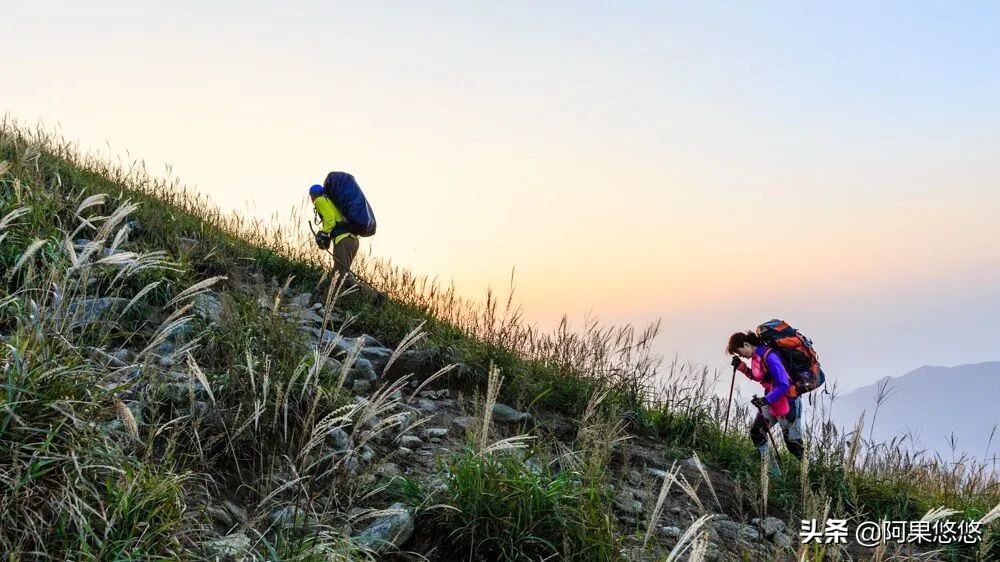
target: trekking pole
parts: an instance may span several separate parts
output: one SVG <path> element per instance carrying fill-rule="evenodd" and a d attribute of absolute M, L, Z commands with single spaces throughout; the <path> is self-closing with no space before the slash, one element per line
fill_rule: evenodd
<path fill-rule="evenodd" d="M 730 415 L 730 411 L 732 402 L 733 391 L 735 382 L 735 378 L 737 370 L 737 366 L 733 366 L 733 373 L 731 385 L 727 407 L 724 428 L 724 433 L 728 432 L 728 423 Z"/>
<path fill-rule="evenodd" d="M 771 432 L 772 426 L 769 425 L 766 429 L 766 433 L 770 442 L 775 458 L 776 460 L 778 453 L 778 449 L 775 441 Z M 764 417 L 765 421 L 767 420 L 767 416 L 764 415 L 762 408 L 758 406 L 758 410 L 761 416 Z M 753 397 L 755 399 L 759 397 L 755 394 Z"/>

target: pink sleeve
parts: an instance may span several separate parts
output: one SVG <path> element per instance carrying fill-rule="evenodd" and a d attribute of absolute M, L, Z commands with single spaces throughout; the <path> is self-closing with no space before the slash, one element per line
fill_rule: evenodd
<path fill-rule="evenodd" d="M 752 380 L 756 380 L 753 375 L 752 368 L 744 363 L 742 361 L 737 367 L 738 370 L 748 378 Z"/>

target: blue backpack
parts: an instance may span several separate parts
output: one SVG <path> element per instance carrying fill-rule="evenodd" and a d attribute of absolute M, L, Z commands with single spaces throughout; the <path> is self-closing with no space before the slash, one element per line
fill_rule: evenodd
<path fill-rule="evenodd" d="M 358 236 L 365 237 L 374 235 L 376 231 L 376 220 L 370 205 L 354 177 L 349 173 L 333 171 L 329 173 L 324 182 L 323 186 L 326 195 L 343 215 L 347 231 Z"/>

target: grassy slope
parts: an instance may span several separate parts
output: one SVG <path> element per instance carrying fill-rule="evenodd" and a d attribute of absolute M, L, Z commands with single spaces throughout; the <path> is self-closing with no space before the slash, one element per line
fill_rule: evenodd
<path fill-rule="evenodd" d="M 0 414 L 0 441 L 12 460 L 2 475 L 15 486 L 3 496 L 7 528 L 17 529 L 5 546 L 11 550 L 88 553 L 96 559 L 187 556 L 202 523 L 190 519 L 192 490 L 217 486 L 232 466 L 243 466 L 259 480 L 274 479 L 242 492 L 260 500 L 280 485 L 278 440 L 306 441 L 315 429 L 315 417 L 345 403 L 344 397 L 294 381 L 310 351 L 308 343 L 285 323 L 258 319 L 256 300 L 225 290 L 229 321 L 207 333 L 192 355 L 206 373 L 227 413 L 258 400 L 260 388 L 246 382 L 246 374 L 266 363 L 276 386 L 282 381 L 304 398 L 280 404 L 295 413 L 292 422 L 259 427 L 241 450 L 196 423 L 168 424 L 171 412 L 143 412 L 166 428 L 167 440 L 124 445 L 79 419 L 106 419 L 117 410 L 113 393 L 99 393 L 91 383 L 96 375 L 80 349 L 85 344 L 109 347 L 144 344 L 172 311 L 162 308 L 187 288 L 211 276 L 289 280 L 294 291 L 323 291 L 324 257 L 282 231 L 226 217 L 177 185 L 147 177 L 140 168 L 125 169 L 81 156 L 60 141 L 39 135 L 31 138 L 7 124 L 0 133 L 0 159 L 11 167 L 1 179 L 0 218 L 21 207 L 29 210 L 7 228 L 0 252 L 2 270 L 0 333 L 12 336 L 5 357 L 7 404 L 16 404 Z M 491 297 L 481 307 L 462 302 L 450 289 L 426 283 L 383 263 L 368 262 L 362 268 L 368 280 L 394 298 L 376 311 L 365 299 L 346 297 L 339 304 L 356 316 L 352 329 L 397 344 L 422 321 L 427 344 L 444 348 L 469 368 L 453 383 L 483 389 L 492 363 L 506 376 L 500 399 L 516 405 L 580 418 L 594 394 L 607 392 L 599 408 L 604 420 L 628 419 L 631 430 L 657 436 L 682 455 L 695 450 L 707 463 L 725 471 L 747 489 L 760 491 L 758 460 L 744 435 L 720 430 L 720 407 L 697 381 L 706 374 L 671 368 L 668 390 L 651 393 L 658 366 L 647 345 L 656 331 L 593 328 L 583 333 L 539 334 L 522 324 L 517 311 Z M 770 480 L 768 500 L 803 516 L 817 516 L 829 502 L 835 515 L 860 518 L 917 519 L 930 508 L 945 504 L 975 518 L 1000 501 L 997 482 L 925 461 L 871 448 L 862 469 L 848 469 L 866 445 L 817 426 L 812 437 L 813 460 L 805 474 L 791 461 L 781 478 Z M 167 252 L 160 266 L 138 271 L 116 284 L 94 272 L 100 286 L 130 297 L 157 280 L 135 313 L 114 329 L 75 333 L 73 346 L 33 336 L 23 319 L 53 281 L 66 288 L 81 280 L 71 275 L 60 242 L 78 222 L 74 212 L 87 195 L 110 193 L 104 212 L 130 200 L 140 205 L 128 215 L 143 226 L 128 249 L 139 252 Z M 605 497 L 586 499 L 608 479 L 605 456 L 593 455 L 605 461 L 562 503 L 541 510 L 560 522 L 550 533 L 578 530 L 582 548 L 611 549 L 614 545 L 593 512 Z M 471 457 L 455 460 L 457 473 L 469 485 L 498 480 L 482 472 L 514 471 L 511 482 L 532 477 L 500 462 L 468 462 Z M 502 492 L 513 510 L 538 503 L 523 498 L 566 477 L 553 473 L 551 482 Z M 300 538 L 274 536 L 270 548 L 285 557 L 319 547 Z M 479 509 L 466 488 L 457 488 L 449 499 L 465 515 Z M 322 547 L 351 557 L 351 546 L 332 533 Z M 438 524 L 460 528 L 471 524 L 460 517 L 442 517 Z M 43 241 L 31 258 L 11 272 L 35 239 Z M 974 550 L 955 548 L 949 556 L 971 558 Z M 512 534 L 503 527 L 481 529 L 482 533 Z M 182 238 L 198 238 L 196 247 L 187 247 Z M 489 512 L 490 520 L 502 521 L 501 513 Z"/>

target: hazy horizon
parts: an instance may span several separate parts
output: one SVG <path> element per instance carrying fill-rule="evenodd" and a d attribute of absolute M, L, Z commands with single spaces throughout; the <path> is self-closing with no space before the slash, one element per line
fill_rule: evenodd
<path fill-rule="evenodd" d="M 994 407 L 995 396 L 1000 389 L 1000 363 L 995 361 L 951 367 L 922 367 L 904 375 L 863 387 L 838 398 L 829 410 L 834 421 L 846 428 L 853 428 L 864 411 L 864 436 L 878 442 L 888 443 L 893 440 L 896 446 L 958 462 L 963 455 L 990 466 L 993 471 L 997 470 L 996 430 L 1000 427 L 1000 410 Z M 930 407 L 915 408 L 916 404 Z M 963 412 L 959 417 L 954 412 Z"/>
<path fill-rule="evenodd" d="M 578 322 L 591 311 L 606 322 L 643 324 L 663 318 L 660 353 L 729 372 L 722 348 L 729 334 L 776 316 L 790 321 L 815 340 L 827 372 L 844 388 L 855 388 L 926 365 L 950 366 L 1000 360 L 994 334 L 1000 329 L 1000 256 L 995 215 L 1000 206 L 1000 109 L 1000 53 L 993 30 L 1000 8 L 990 4 L 842 4 L 807 9 L 798 5 L 636 4 L 623 7 L 561 3 L 518 6 L 454 3 L 371 5 L 319 3 L 174 3 L 171 10 L 123 3 L 16 2 L 6 9 L 12 53 L 0 60 L 0 110 L 28 123 L 42 119 L 85 149 L 127 151 L 158 173 L 168 161 L 179 176 L 225 208 L 283 217 L 305 204 L 305 190 L 333 168 L 354 172 L 372 201 L 380 225 L 370 252 L 421 274 L 454 280 L 463 295 L 479 299 L 487 286 L 504 291 L 514 268 L 518 299 L 532 321 L 551 327 L 564 312 Z"/>

